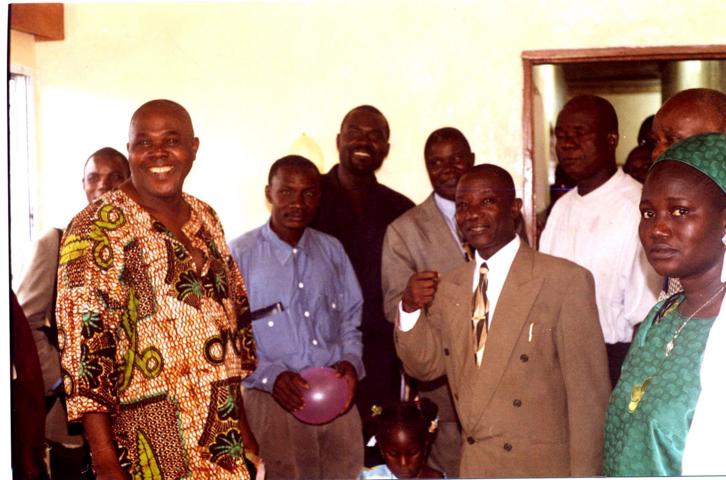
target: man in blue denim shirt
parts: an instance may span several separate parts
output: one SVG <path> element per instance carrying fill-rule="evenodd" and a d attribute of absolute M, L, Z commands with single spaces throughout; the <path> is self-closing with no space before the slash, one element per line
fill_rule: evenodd
<path fill-rule="evenodd" d="M 258 369 L 244 383 L 244 401 L 250 425 L 260 445 L 260 456 L 264 459 L 268 478 L 356 478 L 363 464 L 360 415 L 352 401 L 358 381 L 364 375 L 360 326 L 362 307 L 361 291 L 354 270 L 339 241 L 328 235 L 308 227 L 320 204 L 320 174 L 312 162 L 300 156 L 287 156 L 276 161 L 271 167 L 265 193 L 271 205 L 271 217 L 268 223 L 230 242 L 230 249 L 245 279 L 254 320 L 253 329 L 257 345 Z M 341 415 L 330 423 L 318 426 L 301 423 L 291 413 L 303 407 L 302 390 L 309 386 L 298 373 L 307 367 L 333 366 L 347 382 L 350 398 Z"/>

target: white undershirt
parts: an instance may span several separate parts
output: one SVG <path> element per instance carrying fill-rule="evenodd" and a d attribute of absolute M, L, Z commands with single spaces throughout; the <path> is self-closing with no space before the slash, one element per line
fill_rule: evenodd
<path fill-rule="evenodd" d="M 497 303 L 503 288 L 505 281 L 515 257 L 520 247 L 521 242 L 519 236 L 515 235 L 513 239 L 485 261 L 490 271 L 487 276 L 488 283 L 486 295 L 489 302 L 489 315 L 488 326 L 490 326 L 496 309 Z M 406 332 L 412 329 L 418 321 L 420 309 L 413 312 L 404 312 L 402 306 L 402 302 L 399 302 L 399 319 L 398 326 L 400 331 Z M 479 268 L 484 261 L 477 250 L 475 256 L 476 268 L 473 269 L 472 286 L 472 295 L 477 286 L 479 278 Z"/>

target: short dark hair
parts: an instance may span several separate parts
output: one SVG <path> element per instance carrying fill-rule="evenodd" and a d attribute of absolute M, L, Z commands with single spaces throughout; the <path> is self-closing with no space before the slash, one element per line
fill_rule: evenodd
<path fill-rule="evenodd" d="M 429 150 L 434 144 L 445 141 L 451 141 L 460 142 L 464 144 L 469 152 L 471 149 L 468 141 L 461 131 L 453 127 L 443 127 L 432 132 L 427 139 L 424 148 L 424 155 L 425 157 Z"/>
<path fill-rule="evenodd" d="M 272 183 L 273 178 L 281 168 L 292 168 L 314 172 L 315 177 L 319 180 L 320 173 L 316 165 L 311 161 L 303 156 L 295 155 L 287 155 L 275 161 L 270 168 L 268 175 L 268 186 Z"/>
<path fill-rule="evenodd" d="M 459 180 L 459 184 L 466 177 L 477 175 L 495 177 L 500 184 L 501 188 L 501 191 L 507 192 L 508 196 L 512 199 L 516 198 L 516 190 L 513 179 L 510 173 L 502 167 L 492 164 L 482 164 L 471 167 Z"/>
<path fill-rule="evenodd" d="M 652 143 L 651 135 L 655 114 L 653 114 L 645 118 L 641 124 L 638 133 L 638 144 L 641 145 L 648 144 Z"/>
<path fill-rule="evenodd" d="M 581 107 L 592 108 L 596 113 L 598 119 L 602 121 L 602 125 L 610 132 L 618 133 L 618 120 L 616 112 L 614 108 L 610 102 L 604 98 L 593 95 L 578 95 L 569 100 L 561 110 L 560 114 L 567 109 L 571 109 L 577 107 Z"/>
<path fill-rule="evenodd" d="M 83 166 L 84 172 L 87 165 L 90 160 L 97 156 L 104 156 L 113 157 L 117 158 L 122 161 L 126 168 L 128 173 L 129 169 L 129 163 L 127 158 L 124 154 L 117 150 L 111 147 L 103 147 L 91 154 L 86 160 Z"/>
<path fill-rule="evenodd" d="M 349 116 L 353 113 L 357 111 L 362 110 L 366 111 L 370 113 L 376 114 L 383 118 L 385 127 L 385 135 L 386 139 L 390 139 L 390 129 L 386 118 L 380 110 L 373 106 L 369 105 L 361 105 L 356 107 L 351 110 L 346 114 L 341 122 L 340 131 L 342 131 L 345 123 Z"/>

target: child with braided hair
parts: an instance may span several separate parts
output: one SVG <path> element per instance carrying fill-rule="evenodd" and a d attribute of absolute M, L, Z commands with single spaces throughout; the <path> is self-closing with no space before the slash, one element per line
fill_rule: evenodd
<path fill-rule="evenodd" d="M 371 416 L 375 429 L 375 437 L 385 464 L 364 470 L 360 475 L 360 479 L 438 478 L 445 478 L 441 472 L 426 465 L 426 460 L 436 432 L 438 406 L 427 398 L 406 402 L 397 402 L 383 408 L 373 405 Z"/>

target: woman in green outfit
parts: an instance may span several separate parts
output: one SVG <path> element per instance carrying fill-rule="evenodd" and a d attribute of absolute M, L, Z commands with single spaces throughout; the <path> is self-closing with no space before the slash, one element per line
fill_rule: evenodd
<path fill-rule="evenodd" d="M 655 305 L 641 325 L 623 365 L 620 379 L 610 398 L 605 430 L 604 473 L 610 476 L 672 476 L 681 474 L 681 463 L 687 435 L 701 388 L 699 372 L 708 335 L 720 308 L 726 286 L 721 280 L 725 249 L 726 217 L 726 136 L 722 134 L 703 134 L 679 142 L 663 153 L 652 166 L 644 185 L 640 206 L 641 216 L 639 235 L 649 262 L 660 275 L 681 279 L 683 291 Z"/>

